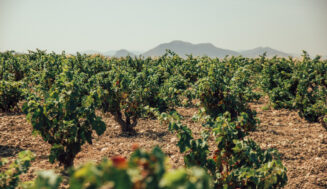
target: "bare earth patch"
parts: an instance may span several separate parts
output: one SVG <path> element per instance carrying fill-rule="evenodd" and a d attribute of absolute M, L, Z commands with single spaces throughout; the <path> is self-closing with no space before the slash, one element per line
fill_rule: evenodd
<path fill-rule="evenodd" d="M 284 188 L 327 188 L 327 132 L 320 124 L 314 123 L 309 123 L 299 117 L 296 111 L 282 110 L 262 110 L 268 99 L 262 99 L 257 103 L 251 104 L 251 108 L 257 111 L 257 115 L 261 122 L 258 126 L 257 131 L 251 133 L 250 137 L 260 144 L 261 148 L 275 148 L 280 152 L 283 163 L 287 168 L 288 172 L 288 185 Z M 175 134 L 169 132 L 167 126 L 161 124 L 155 120 L 140 120 L 136 128 L 137 133 L 134 137 L 121 134 L 119 125 L 115 122 L 111 116 L 102 114 L 103 119 L 107 126 L 106 132 L 100 137 L 95 137 L 92 145 L 85 144 L 75 160 L 75 166 L 91 161 L 97 162 L 106 157 L 108 158 L 118 155 L 129 157 L 132 151 L 132 145 L 137 144 L 142 148 L 146 150 L 150 150 L 156 145 L 160 146 L 163 150 L 171 159 L 172 166 L 176 167 L 184 165 L 183 157 L 176 145 L 178 139 Z M 13 159 L 19 151 L 26 150 L 32 150 L 36 155 L 36 160 L 33 162 L 29 172 L 22 177 L 23 182 L 35 178 L 35 174 L 38 170 L 53 169 L 57 169 L 59 164 L 50 164 L 48 160 L 50 145 L 43 141 L 41 137 L 32 135 L 32 127 L 26 120 L 24 114 L 14 114 L 0 113 L 0 158 L 4 157 Z M 188 125 L 197 136 L 201 130 L 201 125 L 191 121 L 191 118 L 197 110 L 192 108 L 187 109 L 181 108 L 178 110 L 185 118 L 184 123 Z"/>
<path fill-rule="evenodd" d="M 263 111 L 262 108 L 268 100 L 266 99 L 262 99 L 257 103 L 250 106 L 258 112 L 257 116 L 261 122 L 256 131 L 250 134 L 250 137 L 256 141 L 263 148 L 275 148 L 280 152 L 283 163 L 287 168 L 288 182 L 287 186 L 284 188 L 311 188 L 309 189 L 318 188 L 327 188 L 327 131 L 318 123 L 309 123 L 303 119 L 301 119 L 296 111 L 291 111 L 283 109 L 281 110 L 269 110 Z"/>

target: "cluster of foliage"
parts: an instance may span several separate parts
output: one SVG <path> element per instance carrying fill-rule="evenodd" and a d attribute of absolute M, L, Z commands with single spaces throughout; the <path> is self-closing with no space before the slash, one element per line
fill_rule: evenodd
<path fill-rule="evenodd" d="M 69 187 L 73 189 L 85 189 L 90 188 L 94 189 L 99 188 L 114 188 L 121 189 L 132 188 L 136 189 L 147 188 L 161 188 L 166 189 L 179 188 L 202 189 L 212 188 L 212 180 L 205 170 L 199 167 L 171 169 L 169 168 L 169 164 L 165 155 L 157 146 L 149 153 L 137 148 L 132 154 L 128 161 L 124 158 L 119 156 L 111 158 L 110 160 L 106 159 L 102 160 L 99 164 L 89 163 L 85 164 L 77 168 L 70 170 L 69 176 Z M 55 189 L 59 188 L 60 184 L 63 179 L 52 171 L 42 171 L 38 176 L 30 187 L 31 188 L 42 188 Z"/>
<path fill-rule="evenodd" d="M 288 59 L 275 57 L 264 62 L 262 66 L 263 66 L 261 78 L 261 85 L 264 92 L 267 93 L 270 99 L 272 106 L 277 109 L 282 108 L 287 108 L 291 109 L 294 108 L 293 98 L 294 100 L 296 96 L 298 81 L 293 77 L 294 71 L 295 63 L 292 58 Z"/>
<path fill-rule="evenodd" d="M 27 68 L 26 64 L 26 60 L 23 55 L 18 55 L 16 54 L 12 51 L 6 51 L 8 52 L 0 53 L 0 80 L 13 81 L 19 81 L 23 79 L 27 70 L 25 69 Z"/>
<path fill-rule="evenodd" d="M 318 56 L 313 59 L 310 58 L 306 52 L 303 53 L 302 60 L 295 60 L 291 58 L 287 59 L 274 57 L 273 59 L 269 59 L 265 61 L 262 71 L 261 86 L 263 90 L 267 93 L 274 108 L 282 108 L 295 109 L 299 110 L 299 115 L 307 120 L 311 122 L 323 121 L 327 113 L 327 61 Z"/>
<path fill-rule="evenodd" d="M 204 110 L 203 112 L 213 118 L 223 115 L 225 112 L 229 112 L 233 121 L 242 113 L 247 113 L 248 130 L 255 130 L 256 121 L 255 117 L 256 113 L 250 109 L 247 103 L 254 100 L 258 100 L 260 96 L 256 93 L 253 92 L 253 84 L 252 86 L 250 77 L 252 72 L 248 68 L 248 63 L 246 58 L 232 58 L 230 59 L 225 59 L 222 61 L 208 61 L 205 66 L 201 67 L 205 74 L 194 85 L 194 89 L 195 97 L 200 100 L 200 106 Z M 239 61 L 239 64 L 234 63 Z"/>
<path fill-rule="evenodd" d="M 0 80 L 0 110 L 4 112 L 8 112 L 12 110 L 13 108 L 17 107 L 18 102 L 23 99 L 23 92 L 21 88 L 22 84 L 21 82 L 11 81 Z"/>
<path fill-rule="evenodd" d="M 253 141 L 244 137 L 248 134 L 245 128 L 248 119 L 246 113 L 242 113 L 234 122 L 229 111 L 221 116 L 219 116 L 214 120 L 210 118 L 202 125 L 207 129 L 202 133 L 202 137 L 197 139 L 194 138 L 190 129 L 179 121 L 180 117 L 176 113 L 168 114 L 161 114 L 159 119 L 168 121 L 170 130 L 177 133 L 179 138 L 178 144 L 180 152 L 184 153 L 184 162 L 187 167 L 198 166 L 205 168 L 210 174 L 214 182 L 216 188 L 274 188 L 284 186 L 287 182 L 286 168 L 284 167 L 276 150 L 272 149 L 263 150 Z M 216 142 L 216 150 L 212 152 L 209 150 L 208 137 L 213 137 Z M 208 156 L 213 153 L 212 157 Z"/>
<path fill-rule="evenodd" d="M 296 67 L 297 71 L 296 77 L 298 78 L 299 82 L 297 89 L 297 95 L 296 93 L 295 104 L 296 108 L 299 109 L 299 115 L 309 121 L 314 122 L 319 120 L 319 119 L 327 114 L 327 61 L 321 61 L 319 56 L 313 59 L 312 59 L 305 53 L 304 53 L 302 62 Z"/>
<path fill-rule="evenodd" d="M 81 150 L 81 146 L 86 142 L 92 145 L 92 131 L 94 130 L 100 136 L 105 130 L 105 124 L 101 120 L 101 118 L 95 115 L 96 99 L 96 92 L 91 92 L 89 93 L 83 82 L 83 77 L 75 73 L 67 68 L 67 70 L 57 76 L 55 81 L 49 91 L 38 94 L 31 95 L 23 107 L 23 111 L 27 114 L 27 118 L 31 123 L 35 132 L 41 135 L 45 141 L 52 145 L 49 159 L 52 164 L 56 159 L 67 168 L 73 165 L 73 161 L 78 152 Z"/>
<path fill-rule="evenodd" d="M 19 153 L 18 152 L 18 156 L 13 162 L 9 163 L 8 159 L 4 158 L 0 160 L 0 171 L 1 169 L 0 176 L 0 188 L 13 189 L 15 189 L 20 184 L 20 180 L 19 177 L 22 173 L 26 173 L 27 172 L 29 167 L 32 160 L 34 160 L 35 156 L 31 151 L 23 151 Z"/>
<path fill-rule="evenodd" d="M 165 111 L 169 109 L 173 109 L 176 105 L 180 104 L 180 100 L 178 96 L 186 86 L 184 78 L 174 75 L 167 64 L 171 62 L 155 61 L 148 59 L 133 59 L 129 57 L 125 59 L 113 59 L 109 70 L 100 72 L 90 79 L 96 83 L 100 98 L 99 107 L 105 112 L 110 112 L 121 126 L 123 132 L 127 131 L 131 132 L 136 125 L 139 117 L 149 116 L 145 114 L 144 107 L 149 106 L 158 108 L 161 111 Z"/>
<path fill-rule="evenodd" d="M 35 53 L 31 51 L 27 54 L 15 54 L 11 52 L 1 53 L 1 82 L 0 105 L 6 111 L 16 105 L 23 97 L 26 102 L 23 107 L 23 112 L 27 114 L 27 119 L 31 122 L 34 132 L 41 135 L 44 140 L 52 145 L 49 159 L 52 163 L 57 161 L 66 168 L 72 166 L 74 158 L 85 142 L 92 143 L 92 133 L 94 129 L 99 136 L 105 131 L 105 124 L 94 114 L 97 108 L 105 112 L 110 112 L 121 126 L 123 132 L 133 132 L 139 118 L 146 116 L 144 106 L 158 107 L 161 112 L 174 108 L 181 103 L 179 95 L 187 88 L 187 82 L 180 74 L 176 74 L 178 65 L 173 65 L 178 61 L 182 64 L 181 58 L 175 57 L 168 57 L 168 54 L 159 59 L 140 59 L 128 57 L 121 59 L 115 58 L 111 59 L 98 55 L 91 56 L 78 54 L 74 56 L 63 54 L 47 53 L 38 49 Z M 23 88 L 26 95 L 21 95 L 21 88 Z"/>
<path fill-rule="evenodd" d="M 8 112 L 12 110 L 16 107 L 19 101 L 23 99 L 24 96 L 21 88 L 23 83 L 21 81 L 24 77 L 24 59 L 23 59 L 19 56 L 14 54 L 14 52 L 10 51 L 8 52 L 0 53 L 0 110 L 4 112 Z"/>

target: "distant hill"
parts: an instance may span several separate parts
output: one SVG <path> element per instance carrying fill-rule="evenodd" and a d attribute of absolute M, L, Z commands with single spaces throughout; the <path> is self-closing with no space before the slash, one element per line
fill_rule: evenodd
<path fill-rule="evenodd" d="M 142 54 L 143 56 L 147 57 L 151 56 L 151 57 L 155 56 L 159 56 L 163 55 L 166 51 L 166 49 L 169 49 L 176 53 L 182 57 L 187 57 L 184 55 L 191 54 L 195 56 L 202 56 L 206 55 L 210 57 L 217 57 L 222 58 L 226 56 L 227 55 L 235 55 L 235 56 L 239 55 L 239 53 L 235 51 L 224 49 L 218 48 L 213 45 L 210 43 L 193 44 L 188 42 L 180 41 L 176 40 L 169 43 L 165 43 L 161 44 L 154 48 L 149 50 Z"/>
<path fill-rule="evenodd" d="M 130 51 L 123 49 L 117 51 L 113 50 L 104 52 L 94 51 L 96 50 L 89 50 L 80 53 L 91 54 L 101 54 L 105 56 L 125 57 L 125 56 L 129 55 L 133 57 L 141 54 L 142 56 L 147 57 L 152 57 L 161 56 L 166 52 L 166 48 L 176 53 L 180 56 L 184 58 L 191 53 L 194 56 L 203 56 L 205 55 L 211 57 L 215 57 L 222 58 L 228 55 L 231 56 L 237 56 L 241 55 L 245 57 L 254 58 L 252 57 L 257 57 L 265 52 L 267 53 L 267 57 L 272 57 L 276 55 L 280 57 L 289 57 L 287 56 L 299 57 L 296 55 L 287 53 L 268 47 L 260 47 L 248 50 L 239 51 L 235 51 L 221 48 L 219 48 L 210 43 L 191 44 L 193 43 L 177 40 L 175 40 L 168 43 L 163 43 L 143 53 L 139 51 Z"/>
<path fill-rule="evenodd" d="M 249 49 L 251 50 L 240 51 L 240 54 L 245 57 L 253 58 L 254 57 L 259 57 L 257 56 L 261 55 L 266 52 L 267 53 L 267 57 L 271 57 L 275 56 L 284 57 L 292 56 L 291 54 L 285 53 L 281 51 L 276 50 L 269 47 L 257 47 L 259 48 Z"/>
<path fill-rule="evenodd" d="M 111 56 L 120 57 L 124 57 L 128 55 L 133 56 L 141 54 L 139 51 L 133 51 L 131 52 L 127 50 L 123 49 L 117 51 L 116 50 L 112 50 L 104 52 L 97 51 L 93 50 L 89 50 L 80 52 L 82 54 L 92 55 L 93 54 L 100 54 L 104 56 Z"/>
<path fill-rule="evenodd" d="M 135 55 L 131 52 L 128 51 L 124 49 L 120 49 L 122 50 L 119 50 L 112 56 L 117 57 L 125 57 L 129 55 L 130 56 L 134 57 Z"/>

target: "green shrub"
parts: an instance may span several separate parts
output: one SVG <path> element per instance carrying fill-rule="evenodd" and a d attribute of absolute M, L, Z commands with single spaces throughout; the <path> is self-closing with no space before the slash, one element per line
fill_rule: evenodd
<path fill-rule="evenodd" d="M 23 93 L 21 87 L 22 86 L 21 82 L 9 81 L 0 80 L 0 110 L 6 112 L 10 111 L 15 107 L 16 107 L 19 101 L 23 99 Z"/>
<path fill-rule="evenodd" d="M 1 169 L 0 176 L 0 188 L 9 189 L 14 189 L 20 184 L 20 180 L 19 177 L 22 173 L 26 173 L 28 170 L 30 166 L 30 162 L 34 160 L 35 155 L 30 151 L 25 151 L 19 152 L 17 157 L 11 164 L 7 164 L 10 162 L 8 160 L 4 158 L 0 160 L 0 171 Z"/>
<path fill-rule="evenodd" d="M 291 59 L 280 58 L 274 57 L 274 58 L 266 60 L 263 65 L 261 80 L 260 84 L 263 91 L 267 93 L 270 99 L 272 106 L 277 109 L 283 108 L 287 108 L 291 109 L 294 108 L 294 100 L 296 95 L 298 83 L 299 83 L 298 79 L 294 75 L 296 71 L 296 67 L 295 62 Z"/>
<path fill-rule="evenodd" d="M 71 170 L 69 176 L 69 187 L 73 189 L 85 189 L 110 188 L 123 189 L 134 188 L 138 189 L 143 188 L 149 189 L 156 188 L 167 189 L 178 188 L 205 189 L 212 188 L 212 182 L 209 176 L 204 169 L 198 167 L 171 169 L 168 168 L 167 160 L 165 155 L 157 146 L 149 153 L 137 148 L 128 161 L 124 158 L 119 156 L 114 157 L 109 160 L 105 159 L 98 164 L 90 163 L 85 164 L 77 168 Z M 34 183 L 34 188 L 41 187 L 49 189 L 57 189 L 61 178 L 49 171 L 38 176 Z"/>
<path fill-rule="evenodd" d="M 208 72 L 205 77 L 199 79 L 195 84 L 194 89 L 196 96 L 200 101 L 200 105 L 201 109 L 206 114 L 213 118 L 217 117 L 224 114 L 226 112 L 230 112 L 232 120 L 235 120 L 242 113 L 247 113 L 248 129 L 250 130 L 254 130 L 256 126 L 257 121 L 255 117 L 256 113 L 249 108 L 248 102 L 258 98 L 256 94 L 252 92 L 252 88 L 249 81 L 250 73 L 246 67 L 234 68 L 236 72 L 232 72 L 226 64 L 225 62 L 215 62 L 210 64 L 207 66 Z"/>
<path fill-rule="evenodd" d="M 95 115 L 95 94 L 86 95 L 88 90 L 79 76 L 79 74 L 74 74 L 70 71 L 66 71 L 59 76 L 54 85 L 50 88 L 49 92 L 44 94 L 40 97 L 35 96 L 38 94 L 30 95 L 28 102 L 25 103 L 23 108 L 25 113 L 27 114 L 27 119 L 31 122 L 34 131 L 42 136 L 42 139 L 52 145 L 49 159 L 52 164 L 56 159 L 60 164 L 67 168 L 73 165 L 73 161 L 77 153 L 81 150 L 81 146 L 86 142 L 92 145 L 92 130 L 95 130 L 98 135 L 101 135 L 105 130 L 105 125 L 100 118 Z"/>
<path fill-rule="evenodd" d="M 205 132 L 202 134 L 202 138 L 196 139 L 193 138 L 191 130 L 180 123 L 173 121 L 170 122 L 169 126 L 170 130 L 174 131 L 178 134 L 179 140 L 177 145 L 180 147 L 180 152 L 184 153 L 184 161 L 186 166 L 200 166 L 207 169 L 215 183 L 215 188 L 274 188 L 284 186 L 287 182 L 286 168 L 283 165 L 279 157 L 278 152 L 272 149 L 263 150 L 253 141 L 249 139 L 245 139 L 246 134 L 242 128 L 242 118 L 238 118 L 238 121 L 231 121 L 230 113 L 223 116 L 217 117 L 217 119 L 213 121 L 209 121 L 204 125 L 212 132 Z M 217 147 L 215 151 L 211 152 L 213 157 L 209 157 L 210 152 L 207 140 L 211 133 L 213 137 L 215 137 Z"/>
<path fill-rule="evenodd" d="M 90 79 L 90 82 L 95 83 L 100 97 L 100 108 L 105 112 L 110 112 L 121 127 L 122 132 L 135 132 L 134 128 L 137 124 L 139 118 L 148 116 L 144 108 L 145 106 L 156 107 L 161 112 L 173 109 L 178 105 L 180 105 L 180 100 L 179 96 L 186 87 L 186 81 L 179 75 L 174 76 L 166 69 L 167 65 L 163 66 L 164 62 L 157 65 L 152 64 L 158 64 L 158 62 L 150 63 L 138 62 L 138 59 L 133 60 L 127 57 L 126 59 L 122 59 L 119 63 L 113 61 L 110 70 L 101 72 Z"/>
<path fill-rule="evenodd" d="M 314 59 L 310 59 L 310 57 L 304 51 L 303 60 L 297 65 L 297 72 L 296 76 L 299 80 L 295 101 L 295 105 L 298 110 L 299 108 L 299 115 L 307 120 L 312 122 L 316 122 L 322 117 L 327 114 L 327 69 L 327 61 L 322 61 L 320 56 L 318 56 Z"/>
<path fill-rule="evenodd" d="M 27 62 L 23 55 L 17 54 L 13 51 L 9 51 L 1 53 L 0 54 L 0 80 L 15 81 L 19 81 L 23 79 L 26 73 L 27 69 Z"/>

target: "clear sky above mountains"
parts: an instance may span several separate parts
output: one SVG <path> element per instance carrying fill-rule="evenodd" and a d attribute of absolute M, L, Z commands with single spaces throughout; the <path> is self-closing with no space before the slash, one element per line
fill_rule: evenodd
<path fill-rule="evenodd" d="M 71 52 L 90 50 L 105 51 L 123 49 L 145 51 L 161 43 L 176 40 L 188 41 L 194 43 L 204 43 L 209 42 L 218 47 L 235 50 L 249 49 L 261 46 L 268 46 L 285 52 L 300 53 L 303 48 L 313 54 L 327 55 L 327 0 L 321 0 L 118 0 L 24 0 L 0 0 L 0 51 L 8 50 L 25 51 L 29 49 L 33 50 L 37 48 L 59 52 L 63 50 Z"/>

